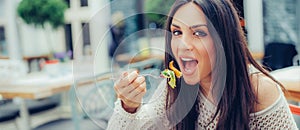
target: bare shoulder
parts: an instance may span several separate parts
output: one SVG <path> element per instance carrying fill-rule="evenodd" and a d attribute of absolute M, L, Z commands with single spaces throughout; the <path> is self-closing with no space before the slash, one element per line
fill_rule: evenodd
<path fill-rule="evenodd" d="M 261 111 L 275 103 L 278 98 L 279 98 L 280 94 L 279 89 L 278 91 L 277 83 L 273 81 L 273 80 L 261 73 L 257 74 L 255 74 L 251 75 L 251 81 L 254 88 L 254 91 L 258 100 L 258 103 L 255 104 L 255 112 Z"/>

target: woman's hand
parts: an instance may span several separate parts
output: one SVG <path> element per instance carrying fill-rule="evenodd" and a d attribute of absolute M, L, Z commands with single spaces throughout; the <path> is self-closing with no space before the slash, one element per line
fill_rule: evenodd
<path fill-rule="evenodd" d="M 138 75 L 137 71 L 134 71 L 130 73 L 126 72 L 124 72 L 119 80 L 115 83 L 114 88 L 117 94 L 118 98 L 120 98 L 122 102 L 122 106 L 127 112 L 132 113 L 136 112 L 136 110 L 141 104 L 142 99 L 146 92 L 146 86 L 145 77 L 141 76 Z"/>

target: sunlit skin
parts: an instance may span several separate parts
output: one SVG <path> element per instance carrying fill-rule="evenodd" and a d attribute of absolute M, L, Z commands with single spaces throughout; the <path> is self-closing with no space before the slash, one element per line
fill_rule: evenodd
<path fill-rule="evenodd" d="M 172 51 L 183 75 L 184 79 L 187 84 L 194 85 L 200 83 L 201 87 L 206 91 L 206 93 L 210 90 L 211 80 L 211 75 L 214 58 L 215 51 L 214 47 L 214 43 L 208 29 L 207 25 L 207 21 L 203 12 L 201 9 L 192 3 L 190 3 L 181 7 L 175 14 L 171 25 L 170 25 L 172 36 L 171 45 Z M 197 65 L 188 70 L 188 72 L 183 62 L 188 60 L 193 60 Z"/>

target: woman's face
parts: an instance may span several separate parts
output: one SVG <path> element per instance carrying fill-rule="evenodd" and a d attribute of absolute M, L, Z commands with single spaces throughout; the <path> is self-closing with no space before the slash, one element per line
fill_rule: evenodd
<path fill-rule="evenodd" d="M 200 82 L 210 81 L 211 77 L 211 70 L 212 70 L 215 52 L 214 45 L 212 38 L 208 30 L 207 22 L 205 16 L 203 12 L 198 6 L 193 3 L 189 3 L 184 5 L 178 9 L 173 18 L 172 22 L 170 26 L 172 35 L 171 45 L 172 51 L 179 66 L 184 78 L 186 83 L 191 85 L 195 85 L 195 84 Z"/>

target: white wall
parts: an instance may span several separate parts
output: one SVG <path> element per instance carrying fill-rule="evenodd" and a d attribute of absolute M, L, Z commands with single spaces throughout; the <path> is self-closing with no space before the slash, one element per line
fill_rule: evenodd
<path fill-rule="evenodd" d="M 5 5 L 4 7 L 5 3 L 5 0 L 0 0 L 0 19 L 3 19 L 4 18 L 4 14 L 5 10 L 4 12 L 5 9 Z"/>
<path fill-rule="evenodd" d="M 109 30 L 110 16 L 110 6 L 108 5 L 109 1 L 110 0 L 101 0 L 99 3 L 92 6 L 92 11 L 94 12 L 91 19 L 90 26 L 93 27 L 91 31 L 92 31 L 91 35 L 91 39 L 93 51 L 95 55 L 95 64 L 94 68 L 96 73 L 104 72 L 109 70 L 110 65 L 109 65 L 108 46 L 109 40 L 107 36 L 108 35 L 110 35 Z M 89 0 L 95 2 L 98 0 Z"/>
<path fill-rule="evenodd" d="M 19 1 L 13 0 L 6 0 L 5 4 L 5 8 L 6 7 L 4 11 L 5 11 L 5 28 L 6 38 L 8 50 L 8 54 L 10 59 L 22 60 L 21 53 L 20 48 L 19 37 L 18 33 L 16 20 L 17 14 L 16 9 L 18 2 Z"/>
<path fill-rule="evenodd" d="M 54 52 L 64 52 L 65 50 L 65 44 L 64 31 L 62 27 L 61 27 L 57 30 L 53 30 L 53 29 L 46 31 L 45 29 L 34 27 L 33 25 L 29 25 L 21 21 L 19 25 L 20 35 L 20 39 L 22 39 L 22 43 L 21 45 L 23 53 L 23 56 L 37 56 L 46 55 L 50 53 L 51 51 Z"/>
<path fill-rule="evenodd" d="M 245 14 L 246 26 L 248 34 L 248 40 L 249 46 L 250 51 L 255 52 L 264 52 L 264 42 L 263 35 L 264 37 L 263 28 L 263 5 L 262 0 L 245 0 L 244 2 Z"/>

